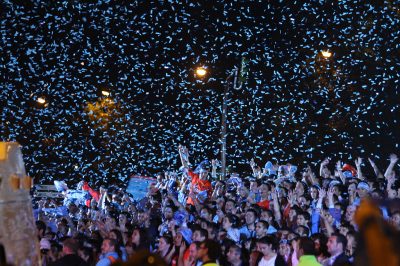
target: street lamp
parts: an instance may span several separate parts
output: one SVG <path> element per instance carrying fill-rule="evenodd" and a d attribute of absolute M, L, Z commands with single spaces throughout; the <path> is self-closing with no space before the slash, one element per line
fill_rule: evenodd
<path fill-rule="evenodd" d="M 329 58 L 333 55 L 332 54 L 330 51 L 326 50 L 327 51 L 321 51 L 322 56 L 325 58 Z"/>
<path fill-rule="evenodd" d="M 104 97 L 105 95 L 107 98 L 110 94 L 110 92 L 103 90 L 101 92 Z"/>
<path fill-rule="evenodd" d="M 196 77 L 202 78 L 203 77 L 207 74 L 207 70 L 203 67 L 198 67 L 197 69 L 196 67 L 195 73 Z"/>
<path fill-rule="evenodd" d="M 37 102 L 41 104 L 45 104 L 46 102 L 46 100 L 44 98 L 40 97 L 37 99 Z"/>
<path fill-rule="evenodd" d="M 221 123 L 221 179 L 224 179 L 226 174 L 226 150 L 227 142 L 226 138 L 227 134 L 227 116 L 229 96 L 229 92 L 231 87 L 236 90 L 240 90 L 242 87 L 242 85 L 246 78 L 248 70 L 248 62 L 247 58 L 243 57 L 241 63 L 240 69 L 236 67 L 232 70 L 228 76 L 225 81 L 225 86 L 224 90 L 222 106 Z M 205 76 L 207 72 L 205 68 L 201 67 L 196 69 L 196 77 L 200 78 Z"/>

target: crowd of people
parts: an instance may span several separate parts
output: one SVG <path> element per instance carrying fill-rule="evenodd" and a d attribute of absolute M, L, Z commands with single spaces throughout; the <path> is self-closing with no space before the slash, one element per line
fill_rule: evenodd
<path fill-rule="evenodd" d="M 400 230 L 400 210 L 396 204 L 388 204 L 388 200 L 394 200 L 400 196 L 400 187 L 394 171 L 399 158 L 394 154 L 390 155 L 390 162 L 385 172 L 381 172 L 372 160 L 368 158 L 369 166 L 364 166 L 362 157 L 355 160 L 355 167 L 326 159 L 321 162 L 319 172 L 307 167 L 302 171 L 293 165 L 268 161 L 262 169 L 253 160 L 249 163 L 254 175 L 245 177 L 236 172 L 228 172 L 225 179 L 217 174 L 218 161 L 203 161 L 196 169 L 192 169 L 186 147 L 179 146 L 182 165 L 179 174 L 159 173 L 155 182 L 149 186 L 147 196 L 139 201 L 134 201 L 131 196 L 121 188 L 111 187 L 100 187 L 98 191 L 85 183 L 80 189 L 88 194 L 83 202 L 68 201 L 64 204 L 53 199 L 34 199 L 34 211 L 43 265 L 95 265 L 99 266 L 115 264 L 132 265 L 178 265 L 182 266 L 197 265 L 293 265 L 357 265 L 357 252 L 363 252 L 360 247 L 366 248 L 364 243 L 359 243 L 359 233 L 365 226 L 355 219 L 356 210 L 367 200 L 376 204 L 382 224 L 395 233 Z M 138 260 L 139 254 L 146 254 L 145 259 Z M 139 264 L 126 264 L 135 262 L 144 261 Z M 163 264 L 151 264 L 156 261 Z"/>

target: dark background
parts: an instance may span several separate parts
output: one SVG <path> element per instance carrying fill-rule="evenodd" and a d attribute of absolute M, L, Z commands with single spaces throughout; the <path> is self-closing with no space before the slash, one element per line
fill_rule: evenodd
<path fill-rule="evenodd" d="M 0 8 L 1 19 L 0 60 L 1 69 L 0 100 L 1 111 L 0 138 L 6 141 L 17 141 L 22 144 L 28 174 L 44 183 L 57 178 L 75 182 L 83 177 L 94 183 L 121 182 L 134 173 L 150 175 L 163 170 L 176 170 L 180 163 L 177 151 L 178 143 L 190 148 L 192 163 L 220 157 L 220 137 L 221 109 L 225 79 L 233 68 L 240 65 L 243 56 L 249 59 L 247 80 L 241 90 L 230 90 L 228 110 L 228 163 L 244 174 L 251 170 L 247 163 L 252 157 L 262 167 L 267 160 L 277 160 L 281 163 L 289 162 L 302 167 L 307 162 L 315 166 L 326 156 L 352 163 L 356 156 L 371 156 L 384 168 L 388 163 L 388 155 L 399 148 L 399 121 L 400 5 L 397 1 L 261 1 L 130 1 L 2 1 Z M 202 80 L 194 78 L 194 68 L 206 65 L 209 74 Z M 329 49 L 333 54 L 330 59 L 322 58 L 320 51 Z M 38 96 L 46 99 L 46 105 L 37 104 Z M 112 93 L 109 97 L 101 96 L 102 89 Z"/>

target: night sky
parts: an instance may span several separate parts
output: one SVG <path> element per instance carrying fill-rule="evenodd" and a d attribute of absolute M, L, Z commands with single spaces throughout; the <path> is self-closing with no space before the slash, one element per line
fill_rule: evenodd
<path fill-rule="evenodd" d="M 247 163 L 252 157 L 261 167 L 269 160 L 278 160 L 281 164 L 289 162 L 302 167 L 308 162 L 314 166 L 327 156 L 352 164 L 356 156 L 371 156 L 384 168 L 388 163 L 387 158 L 390 153 L 399 151 L 400 5 L 397 1 L 312 0 L 292 1 L 179 1 L 106 1 L 21 1 L 2 0 L 0 8 L 0 74 L 0 105 L 1 110 L 0 139 L 21 142 L 28 174 L 45 183 L 54 179 L 77 180 L 83 177 L 95 184 L 123 181 L 132 174 L 150 175 L 163 170 L 176 170 L 181 165 L 176 147 L 181 143 L 189 148 L 192 163 L 220 157 L 221 110 L 225 80 L 235 66 L 240 66 L 243 56 L 249 61 L 247 79 L 240 90 L 230 89 L 228 109 L 228 163 L 244 174 L 251 170 Z M 197 66 L 205 66 L 209 72 L 205 78 L 197 79 L 193 73 Z M 324 49 L 332 52 L 332 57 L 324 58 L 321 53 Z M 102 89 L 111 92 L 107 98 L 101 94 Z M 45 98 L 46 104 L 37 103 L 38 98 Z"/>

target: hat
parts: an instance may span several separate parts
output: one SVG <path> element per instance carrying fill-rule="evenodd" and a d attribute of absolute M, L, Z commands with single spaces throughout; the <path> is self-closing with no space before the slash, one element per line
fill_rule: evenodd
<path fill-rule="evenodd" d="M 179 210 L 174 213 L 174 219 L 177 225 L 180 226 L 185 222 L 185 217 L 186 219 L 187 213 L 184 211 Z"/>
<path fill-rule="evenodd" d="M 192 232 L 189 228 L 185 227 L 181 227 L 180 229 L 179 227 L 178 233 L 180 233 L 184 239 L 188 244 L 191 244 L 192 242 Z"/>
<path fill-rule="evenodd" d="M 272 162 L 268 161 L 265 165 L 264 169 L 265 168 L 267 170 L 272 170 L 273 166 Z"/>
<path fill-rule="evenodd" d="M 194 172 L 197 173 L 208 171 L 209 171 L 210 167 L 210 164 L 208 160 L 205 160 L 201 162 L 196 168 Z"/>
<path fill-rule="evenodd" d="M 352 178 L 353 176 L 352 172 L 350 171 L 344 171 L 343 174 L 346 178 Z"/>
<path fill-rule="evenodd" d="M 289 170 L 290 174 L 294 174 L 297 170 L 297 166 L 291 165 L 290 164 Z"/>
<path fill-rule="evenodd" d="M 41 250 L 44 249 L 50 250 L 51 249 L 51 245 L 49 240 L 45 238 L 42 238 L 40 242 L 40 248 Z"/>
<path fill-rule="evenodd" d="M 341 183 L 339 182 L 340 181 L 334 180 L 329 183 L 329 187 L 332 187 L 341 185 Z"/>
<path fill-rule="evenodd" d="M 203 202 L 207 199 L 208 195 L 207 191 L 205 190 L 206 191 L 202 191 L 198 193 L 196 197 L 199 201 L 201 203 L 205 203 Z"/>
<path fill-rule="evenodd" d="M 357 175 L 357 170 L 352 166 L 348 164 L 344 164 L 342 168 L 342 170 L 343 172 L 350 171 L 353 177 Z M 347 177 L 349 176 L 344 175 Z"/>
<path fill-rule="evenodd" d="M 357 185 L 357 189 L 363 189 L 369 191 L 370 191 L 370 187 L 368 183 L 361 181 L 363 182 L 361 182 Z"/>

